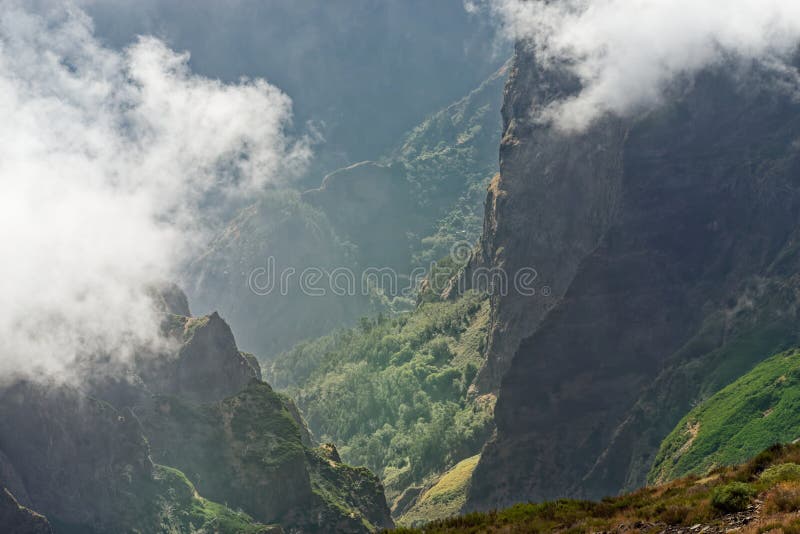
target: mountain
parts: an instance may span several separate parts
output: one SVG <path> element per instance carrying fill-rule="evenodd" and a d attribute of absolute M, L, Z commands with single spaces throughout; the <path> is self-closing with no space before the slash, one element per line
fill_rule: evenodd
<path fill-rule="evenodd" d="M 486 364 L 477 381 L 484 392 L 500 386 L 495 413 L 496 435 L 483 450 L 468 492 L 466 509 L 488 509 L 527 500 L 540 501 L 569 496 L 595 498 L 643 485 L 662 440 L 697 401 L 745 373 L 766 356 L 797 342 L 798 215 L 800 208 L 800 104 L 787 93 L 773 90 L 776 73 L 753 66 L 752 83 L 741 83 L 722 65 L 701 72 L 690 86 L 654 111 L 627 118 L 606 116 L 581 133 L 564 133 L 534 119 L 536 110 L 576 93 L 580 83 L 556 64 L 540 65 L 531 49 L 523 41 L 518 45 L 503 103 L 504 133 L 500 149 L 500 175 L 490 186 L 482 239 L 466 270 L 466 279 L 480 267 L 503 268 L 510 278 L 527 267 L 536 269 L 538 293 L 531 297 L 519 291 L 493 295 Z"/>
<path fill-rule="evenodd" d="M 507 509 L 485 513 L 473 513 L 460 517 L 432 522 L 418 529 L 403 529 L 405 533 L 438 534 L 472 532 L 490 533 L 577 532 L 702 533 L 747 532 L 795 532 L 800 526 L 796 511 L 800 504 L 800 449 L 795 445 L 771 447 L 741 465 L 717 469 L 704 478 L 692 476 L 600 501 L 565 500 L 520 504 Z"/>
<path fill-rule="evenodd" d="M 483 295 L 471 292 L 454 301 L 425 301 L 414 311 L 394 316 L 363 319 L 357 328 L 339 331 L 314 341 L 305 342 L 278 356 L 265 367 L 265 375 L 279 388 L 295 399 L 313 434 L 323 441 L 339 443 L 342 459 L 356 465 L 365 465 L 382 478 L 394 517 L 400 517 L 437 483 L 439 477 L 459 462 L 478 453 L 493 429 L 492 419 L 493 395 L 470 396 L 470 386 L 483 360 L 482 351 L 488 323 L 488 303 Z M 449 512 L 457 512 L 458 506 L 450 506 Z"/>
<path fill-rule="evenodd" d="M 758 451 L 776 443 L 790 443 L 800 438 L 800 419 L 798 415 L 800 368 L 800 352 L 795 348 L 768 358 L 743 376 L 702 402 L 690 411 L 664 440 L 648 476 L 650 482 L 666 481 L 692 473 L 701 475 L 715 467 L 740 463 Z"/>
<path fill-rule="evenodd" d="M 365 468 L 353 468 L 341 462 L 332 445 L 315 448 L 292 400 L 278 394 L 260 379 L 261 371 L 255 358 L 238 350 L 231 329 L 217 313 L 202 317 L 190 317 L 170 312 L 189 313 L 185 298 L 170 290 L 162 300 L 164 311 L 163 331 L 175 348 L 163 353 L 140 352 L 125 369 L 105 369 L 99 361 L 88 362 L 85 380 L 75 386 L 49 381 L 19 381 L 0 387 L 0 485 L 14 497 L 3 500 L 3 512 L 44 528 L 31 509 L 47 517 L 56 532 L 192 532 L 208 529 L 221 532 L 306 532 L 368 532 L 393 526 L 380 481 Z"/>
<path fill-rule="evenodd" d="M 152 462 L 147 441 L 135 416 L 129 409 L 119 410 L 104 402 L 84 395 L 70 387 L 18 383 L 3 389 L 0 399 L 2 418 L 0 425 L 0 446 L 3 452 L 3 485 L 25 506 L 46 516 L 53 525 L 55 532 L 99 532 L 139 530 L 149 532 L 187 532 L 217 524 L 229 531 L 254 532 L 270 532 L 270 528 L 260 525 L 248 516 L 202 498 L 186 477 L 178 471 Z"/>
<path fill-rule="evenodd" d="M 503 68 L 455 103 L 429 117 L 410 132 L 383 159 L 356 164 L 328 174 L 319 186 L 300 195 L 292 191 L 268 191 L 242 212 L 211 242 L 207 250 L 187 268 L 184 281 L 195 310 L 218 309 L 232 323 L 243 348 L 269 359 L 302 340 L 322 336 L 338 328 L 352 325 L 362 316 L 413 308 L 414 268 L 430 269 L 430 263 L 447 255 L 456 243 L 473 243 L 481 233 L 481 203 L 487 182 L 497 171 L 497 144 L 500 138 L 500 103 L 507 69 Z M 316 286 L 325 292 L 321 295 L 302 289 L 299 277 L 309 268 L 323 272 Z M 340 292 L 331 289 L 331 275 L 336 272 L 351 273 Z M 375 278 L 383 276 L 381 269 L 392 269 L 389 282 L 376 284 L 366 273 L 375 267 Z M 285 289 L 281 286 L 281 273 L 287 278 Z M 253 273 L 257 273 L 255 291 L 252 282 Z M 270 271 L 273 286 L 267 290 Z"/>

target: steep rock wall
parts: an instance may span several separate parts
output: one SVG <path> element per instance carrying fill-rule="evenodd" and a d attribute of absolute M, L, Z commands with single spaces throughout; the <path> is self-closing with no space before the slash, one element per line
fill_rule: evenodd
<path fill-rule="evenodd" d="M 520 44 L 504 102 L 506 132 L 501 150 L 501 176 L 491 192 L 485 234 L 471 265 L 485 264 L 510 270 L 529 264 L 538 269 L 542 282 L 552 287 L 551 301 L 511 293 L 493 299 L 493 327 L 484 384 L 501 383 L 496 411 L 497 435 L 486 447 L 474 475 L 466 508 L 476 509 L 565 496 L 599 497 L 642 482 L 659 442 L 682 415 L 681 407 L 703 392 L 702 373 L 726 364 L 711 365 L 713 352 L 756 324 L 747 323 L 734 332 L 724 329 L 701 348 L 686 349 L 714 317 L 736 315 L 743 294 L 760 279 L 786 285 L 798 265 L 795 233 L 800 212 L 800 106 L 787 94 L 766 90 L 770 73 L 756 73 L 749 84 L 735 80 L 721 68 L 700 74 L 689 89 L 656 111 L 628 120 L 603 119 L 582 135 L 562 135 L 532 120 L 535 110 L 577 88 L 557 67 L 542 68 L 525 46 Z M 746 351 L 737 364 L 742 369 L 768 354 Z"/>

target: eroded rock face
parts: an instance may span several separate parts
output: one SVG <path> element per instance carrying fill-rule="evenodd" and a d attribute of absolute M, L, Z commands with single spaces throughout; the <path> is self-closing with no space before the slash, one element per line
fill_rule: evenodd
<path fill-rule="evenodd" d="M 276 523 L 301 532 L 364 532 L 364 519 L 375 529 L 392 527 L 392 523 L 379 480 L 366 469 L 357 469 L 341 464 L 341 460 L 305 446 L 301 429 L 284 400 L 265 383 L 254 381 L 236 395 L 215 403 L 196 405 L 174 397 L 160 396 L 136 410 L 151 444 L 154 458 L 157 462 L 177 467 L 193 480 L 201 493 L 216 501 L 229 503 L 265 523 Z"/>
<path fill-rule="evenodd" d="M 49 523 L 45 517 L 19 504 L 13 494 L 5 488 L 0 488 L 0 524 L 5 532 L 17 534 L 50 534 L 53 532 Z"/>
<path fill-rule="evenodd" d="M 20 504 L 28 507 L 32 504 L 26 489 L 23 481 L 10 459 L 0 449 L 0 486 L 3 486 L 14 498 Z"/>
<path fill-rule="evenodd" d="M 236 393 L 252 380 L 258 377 L 260 370 L 254 369 L 250 361 L 238 350 L 231 329 L 216 312 L 204 318 L 195 319 L 200 324 L 194 325 L 190 322 L 186 327 L 192 331 L 189 338 L 180 349 L 173 378 L 174 394 L 191 400 L 200 401 L 217 400 Z"/>
<path fill-rule="evenodd" d="M 521 44 L 516 60 L 511 66 L 502 109 L 505 128 L 500 149 L 501 172 L 490 184 L 485 211 L 483 232 L 478 248 L 465 270 L 463 287 L 487 288 L 487 283 L 493 283 L 491 328 L 488 343 L 488 358 L 476 381 L 479 390 L 485 392 L 496 391 L 509 366 L 520 340 L 534 331 L 544 316 L 564 293 L 574 277 L 580 261 L 597 246 L 616 210 L 621 177 L 621 151 L 626 129 L 618 121 L 610 119 L 597 124 L 583 134 L 566 140 L 559 133 L 530 121 L 532 106 L 543 106 L 576 90 L 576 82 L 561 72 L 530 69 L 525 61 L 532 60 Z M 537 295 L 522 298 L 513 288 L 515 276 L 527 269 L 535 269 L 536 276 L 533 285 Z M 499 285 L 491 269 L 501 269 L 505 273 L 508 295 Z"/>
<path fill-rule="evenodd" d="M 124 515 L 129 503 L 124 495 L 133 488 L 147 483 L 152 477 L 153 466 L 146 441 L 137 420 L 129 410 L 117 410 L 104 402 L 82 396 L 77 390 L 65 386 L 47 385 L 20 382 L 0 391 L 0 446 L 18 478 L 16 483 L 24 492 L 26 505 L 47 515 L 52 515 L 69 524 L 84 525 L 103 530 L 119 524 L 118 517 Z"/>
<path fill-rule="evenodd" d="M 195 402 L 213 402 L 235 394 L 243 388 L 252 380 L 260 380 L 261 372 L 257 359 L 252 355 L 239 351 L 230 326 L 216 312 L 203 317 L 170 316 L 165 327 L 175 346 L 174 351 L 161 354 L 145 354 L 139 358 L 133 371 L 140 379 L 148 393 L 173 395 Z"/>
<path fill-rule="evenodd" d="M 292 507 L 304 502 L 310 497 L 311 489 L 299 430 L 280 400 L 267 384 L 254 382 L 240 393 L 225 400 L 204 405 L 197 405 L 175 397 L 156 396 L 149 405 L 136 409 L 150 441 L 155 461 L 178 468 L 194 481 L 199 491 L 213 500 L 235 504 L 263 522 L 278 522 Z"/>
<path fill-rule="evenodd" d="M 730 320 L 741 304 L 739 297 L 761 281 L 786 286 L 798 266 L 797 233 L 800 210 L 800 106 L 787 95 L 740 86 L 721 70 L 700 74 L 691 89 L 650 115 L 628 120 L 605 119 L 580 136 L 564 136 L 531 122 L 531 110 L 576 89 L 573 81 L 562 74 L 538 67 L 532 53 L 520 44 L 505 98 L 506 132 L 501 149 L 501 175 L 490 192 L 484 238 L 472 265 L 502 266 L 509 272 L 528 264 L 537 269 L 540 283 L 551 287 L 551 297 L 524 297 L 514 292 L 493 301 L 493 329 L 482 387 L 490 388 L 503 376 L 496 408 L 497 435 L 486 447 L 472 481 L 467 508 L 490 508 L 515 502 L 563 497 L 602 497 L 643 481 L 660 441 L 682 414 L 676 403 L 687 403 L 700 394 L 715 351 L 757 324 Z M 722 317 L 722 326 L 697 346 L 690 346 L 712 319 Z M 741 367 L 772 354 L 750 350 L 737 365 Z M 787 288 L 790 307 L 797 294 Z"/>

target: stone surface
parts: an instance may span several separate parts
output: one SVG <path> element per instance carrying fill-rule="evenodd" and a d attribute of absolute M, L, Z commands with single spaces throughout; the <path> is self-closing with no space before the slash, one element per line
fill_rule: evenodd
<path fill-rule="evenodd" d="M 800 207 L 800 106 L 786 95 L 738 85 L 721 69 L 700 74 L 692 87 L 657 111 L 627 120 L 605 118 L 583 134 L 565 135 L 531 120 L 533 110 L 576 90 L 575 82 L 556 68 L 544 69 L 521 43 L 506 90 L 504 110 L 506 129 L 501 150 L 501 174 L 490 190 L 484 236 L 470 267 L 501 267 L 512 273 L 523 265 L 537 268 L 539 284 L 549 286 L 552 296 L 526 297 L 514 292 L 493 299 L 493 326 L 481 388 L 500 387 L 496 411 L 497 435 L 485 448 L 471 485 L 467 508 L 485 509 L 523 501 L 565 497 L 601 497 L 642 482 L 660 441 L 682 415 L 680 406 L 699 395 L 708 366 L 686 366 L 687 362 L 708 361 L 708 355 L 738 333 L 725 329 L 693 354 L 686 346 L 713 316 L 734 316 L 739 298 L 761 279 L 786 284 L 798 265 L 796 240 Z M 665 377 L 677 367 L 684 369 L 682 397 L 659 387 L 675 383 Z M 743 367 L 771 354 L 751 353 L 739 365 Z M 650 411 L 640 409 L 642 400 L 651 399 Z"/>

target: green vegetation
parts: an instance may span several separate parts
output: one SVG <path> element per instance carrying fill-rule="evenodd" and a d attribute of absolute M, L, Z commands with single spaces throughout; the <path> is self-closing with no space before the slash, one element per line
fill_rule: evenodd
<path fill-rule="evenodd" d="M 338 443 L 344 460 L 353 465 L 364 465 L 381 475 L 390 498 L 410 485 L 439 474 L 459 461 L 478 452 L 491 431 L 493 399 L 485 397 L 472 398 L 467 393 L 482 361 L 489 315 L 488 300 L 482 295 L 471 292 L 454 302 L 424 302 L 416 311 L 391 318 L 363 319 L 358 327 L 299 345 L 292 350 L 279 356 L 265 371 L 268 380 L 294 398 L 305 416 L 311 430 L 320 440 Z"/>
<path fill-rule="evenodd" d="M 761 480 L 771 483 L 782 482 L 787 481 L 800 480 L 800 465 L 793 463 L 786 463 L 772 466 L 764 471 L 760 477 Z"/>
<path fill-rule="evenodd" d="M 800 507 L 800 479 L 782 480 L 772 475 L 786 470 L 785 465 L 796 464 L 800 458 L 800 445 L 772 446 L 744 464 L 736 467 L 720 467 L 704 478 L 693 475 L 658 486 L 647 487 L 629 494 L 604 499 L 599 502 L 567 500 L 534 504 L 520 504 L 504 510 L 485 513 L 473 513 L 458 517 L 431 522 L 419 528 L 398 528 L 398 534 L 497 533 L 636 531 L 644 524 L 652 525 L 655 532 L 671 528 L 701 525 L 692 531 L 709 530 L 716 532 L 735 529 L 748 534 L 780 529 L 786 532 L 797 532 L 800 525 L 796 512 Z M 763 502 L 763 510 L 757 514 L 751 505 L 757 497 Z M 751 522 L 743 527 L 741 517 L 734 514 L 746 510 Z"/>
<path fill-rule="evenodd" d="M 386 510 L 383 489 L 379 479 L 365 468 L 351 466 L 341 462 L 331 444 L 307 452 L 312 490 L 325 504 L 327 514 L 332 515 L 331 510 L 339 517 L 325 524 L 342 524 L 345 517 L 350 524 L 359 522 L 370 532 L 376 531 L 386 518 L 379 512 Z M 364 512 L 370 510 L 377 512 L 372 516 Z M 330 454 L 329 448 L 333 448 L 334 454 Z"/>
<path fill-rule="evenodd" d="M 745 511 L 752 501 L 756 494 L 756 490 L 751 485 L 741 482 L 731 482 L 731 483 L 715 488 L 711 495 L 711 506 L 722 513 L 735 513 Z"/>
<path fill-rule="evenodd" d="M 208 500 L 200 496 L 192 484 L 181 471 L 168 467 L 155 465 L 154 481 L 157 491 L 155 500 L 160 532 L 170 533 L 175 532 L 221 532 L 233 534 L 249 534 L 277 532 L 277 528 L 263 525 L 256 522 L 244 512 L 232 510 L 225 506 Z"/>
<path fill-rule="evenodd" d="M 397 522 L 402 525 L 415 526 L 426 523 L 433 520 L 449 518 L 459 514 L 466 501 L 467 491 L 472 474 L 479 460 L 480 455 L 476 455 L 460 462 L 454 467 L 441 476 L 432 487 L 421 493 L 413 507 L 399 518 Z"/>
<path fill-rule="evenodd" d="M 743 376 L 691 410 L 663 442 L 649 476 L 651 481 L 665 481 L 692 473 L 701 474 L 716 466 L 737 464 L 773 443 L 790 442 L 800 436 L 800 353 L 797 349 L 784 352 L 765 360 Z"/>
<path fill-rule="evenodd" d="M 423 213 L 431 213 L 436 221 L 413 247 L 414 264 L 426 267 L 436 260 L 448 254 L 455 242 L 475 243 L 480 236 L 483 219 L 483 202 L 489 180 L 498 171 L 497 148 L 502 132 L 500 107 L 506 71 L 504 67 L 461 100 L 431 116 L 407 135 L 400 148 L 392 155 L 392 159 L 404 163 L 414 205 Z"/>
<path fill-rule="evenodd" d="M 314 531 L 326 525 L 338 525 L 343 532 L 373 531 L 385 523 L 386 506 L 379 479 L 365 469 L 352 467 L 329 459 L 320 451 L 303 446 L 301 431 L 282 395 L 276 394 L 268 384 L 254 380 L 240 392 L 219 402 L 203 405 L 192 404 L 170 396 L 157 396 L 149 407 L 137 411 L 150 443 L 153 458 L 160 463 L 177 467 L 195 483 L 204 496 L 241 508 L 261 521 Z"/>

